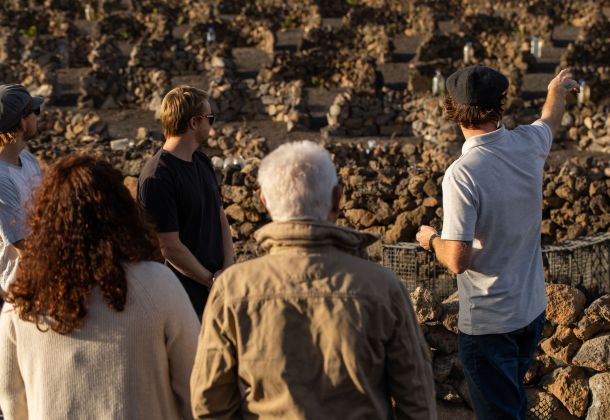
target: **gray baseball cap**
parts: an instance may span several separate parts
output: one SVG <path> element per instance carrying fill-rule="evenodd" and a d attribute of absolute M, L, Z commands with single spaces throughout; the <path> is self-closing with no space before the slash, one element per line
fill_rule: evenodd
<path fill-rule="evenodd" d="M 32 97 L 28 91 L 21 85 L 15 84 L 0 85 L 0 132 L 6 132 L 16 127 L 19 123 L 29 112 L 40 108 L 44 101 L 44 98 L 37 96 Z"/>

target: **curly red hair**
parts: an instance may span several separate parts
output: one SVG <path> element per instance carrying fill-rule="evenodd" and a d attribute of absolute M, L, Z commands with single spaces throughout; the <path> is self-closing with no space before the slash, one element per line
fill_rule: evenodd
<path fill-rule="evenodd" d="M 88 156 L 70 156 L 61 160 L 48 172 L 35 195 L 31 214 L 28 219 L 28 225 L 31 233 L 26 240 L 15 281 L 9 288 L 7 301 L 12 303 L 21 319 L 35 323 L 40 330 L 43 318 L 45 324 L 58 333 L 66 334 L 79 327 L 87 313 L 87 301 L 94 286 L 98 286 L 107 304 L 116 311 L 122 311 L 125 306 L 128 286 L 123 263 L 149 260 L 159 260 L 160 256 L 157 239 L 152 226 L 145 221 L 142 211 L 123 184 L 121 174 L 108 163 Z"/>

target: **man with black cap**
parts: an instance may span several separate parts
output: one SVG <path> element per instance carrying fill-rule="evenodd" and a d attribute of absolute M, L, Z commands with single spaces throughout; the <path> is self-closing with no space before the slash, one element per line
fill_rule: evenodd
<path fill-rule="evenodd" d="M 14 84 L 0 85 L 0 297 L 4 298 L 6 290 L 14 278 L 20 251 L 23 247 L 26 234 L 24 223 L 26 208 L 31 198 L 33 192 L 40 182 L 41 174 L 41 169 L 35 157 L 24 149 L 28 140 L 36 135 L 38 131 L 36 115 L 40 114 L 40 108 L 44 99 L 40 97 L 32 97 L 23 86 Z"/>
<path fill-rule="evenodd" d="M 546 303 L 540 237 L 544 162 L 550 150 L 553 136 L 560 125 L 567 93 L 579 89 L 568 70 L 561 71 L 550 83 L 541 118 L 530 125 L 523 125 L 509 131 L 501 125 L 504 102 L 509 83 L 505 76 L 491 68 L 475 65 L 457 71 L 447 79 L 444 109 L 447 117 L 460 125 L 465 138 L 461 156 L 448 168 L 443 180 L 443 227 L 441 236 L 430 226 L 421 226 L 416 238 L 422 247 L 436 253 L 437 259 L 458 276 L 459 304 L 458 339 L 460 356 L 476 414 L 478 419 L 525 419 L 526 401 L 523 378 L 532 361 L 544 324 Z"/>

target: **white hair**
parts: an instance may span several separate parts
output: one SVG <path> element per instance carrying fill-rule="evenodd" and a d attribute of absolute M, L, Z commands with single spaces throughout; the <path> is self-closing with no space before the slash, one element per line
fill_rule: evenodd
<path fill-rule="evenodd" d="M 262 160 L 258 173 L 258 181 L 265 199 L 267 208 L 273 221 L 306 220 L 326 221 L 332 207 L 332 192 L 337 183 L 337 174 L 330 153 L 317 144 L 310 141 L 301 141 L 285 144 L 279 147 Z"/>

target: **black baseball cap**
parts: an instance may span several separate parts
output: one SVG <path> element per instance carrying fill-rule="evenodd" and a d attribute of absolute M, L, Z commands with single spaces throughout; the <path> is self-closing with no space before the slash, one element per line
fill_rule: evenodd
<path fill-rule="evenodd" d="M 457 71 L 450 75 L 446 81 L 446 89 L 455 102 L 464 105 L 472 105 L 486 107 L 494 107 L 500 104 L 504 93 L 508 90 L 509 83 L 508 79 L 501 73 L 491 68 L 480 65 L 472 65 Z"/>
<path fill-rule="evenodd" d="M 26 116 L 28 111 L 39 109 L 44 102 L 44 98 L 37 96 L 32 97 L 23 85 L 16 84 L 5 84 L 0 86 L 0 132 L 7 132 L 17 126 L 21 120 Z"/>

